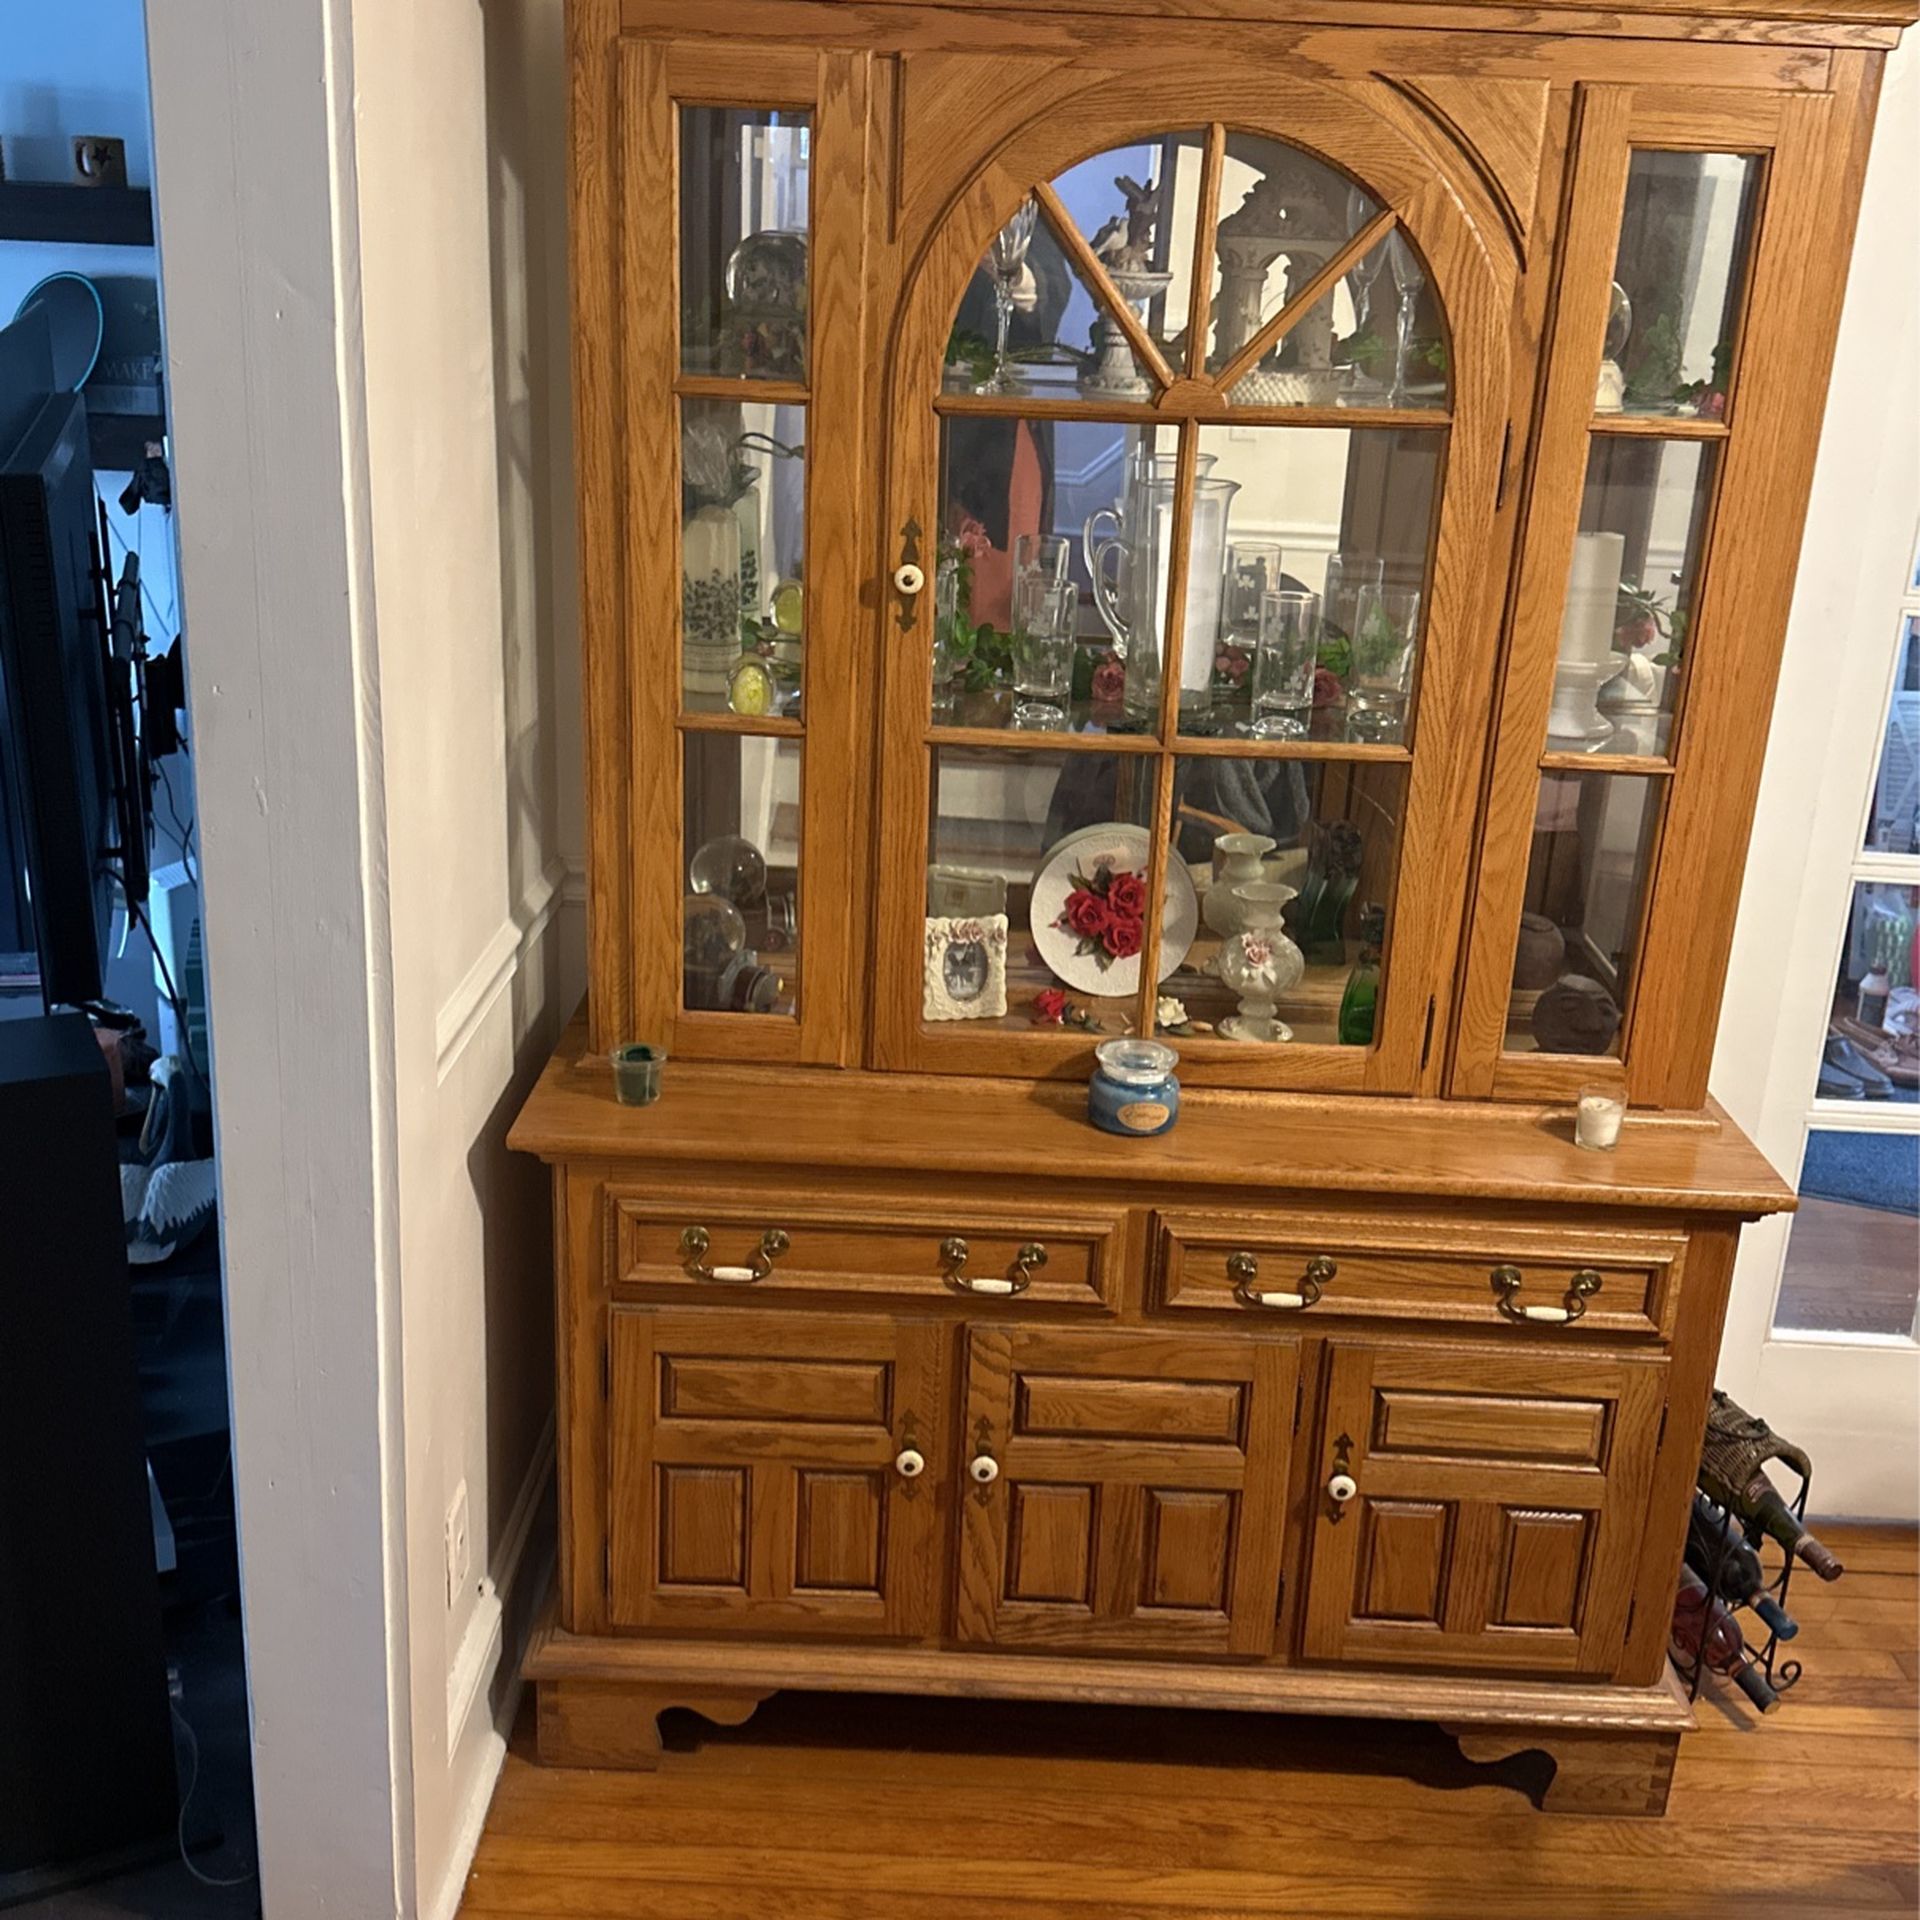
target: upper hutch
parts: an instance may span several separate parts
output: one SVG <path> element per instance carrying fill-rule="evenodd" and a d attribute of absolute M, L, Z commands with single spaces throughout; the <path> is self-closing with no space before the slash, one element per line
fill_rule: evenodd
<path fill-rule="evenodd" d="M 1707 1071 L 1880 69 L 1907 0 L 1655 0 L 1638 11 L 1399 0 L 991 6 L 972 0 L 570 0 L 574 350 L 589 824 L 589 1004 L 515 1130 L 555 1166 L 563 1427 L 561 1616 L 532 1659 L 551 1754 L 644 1760 L 661 1703 L 735 1717 L 779 1684 L 1142 1697 L 1434 1716 L 1557 1752 L 1563 1800 L 1658 1806 L 1681 1707 L 1661 1680 L 1667 1615 L 1738 1223 L 1791 1197 L 1707 1098 Z M 1187 1103 L 1159 1139 L 1113 1141 L 1083 1118 L 1095 1044 L 1122 1034 L 1171 1038 Z M 670 1055 L 658 1106 L 616 1106 L 605 1054 L 636 1040 Z M 1611 1156 L 1571 1144 L 1573 1099 L 1598 1088 L 1634 1110 Z M 1289 953 L 1265 1013 L 1240 961 Z"/>

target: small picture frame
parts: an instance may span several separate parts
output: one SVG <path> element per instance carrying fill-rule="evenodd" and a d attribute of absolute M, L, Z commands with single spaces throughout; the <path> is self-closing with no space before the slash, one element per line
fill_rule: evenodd
<path fill-rule="evenodd" d="M 1005 914 L 977 916 L 928 916 L 925 921 L 923 1012 L 929 1022 L 1003 1017 L 1007 1010 L 1006 983 L 1007 918 Z"/>

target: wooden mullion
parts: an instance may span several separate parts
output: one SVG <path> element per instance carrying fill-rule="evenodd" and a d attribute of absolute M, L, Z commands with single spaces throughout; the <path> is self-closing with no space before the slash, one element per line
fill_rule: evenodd
<path fill-rule="evenodd" d="M 1398 743 L 1265 739 L 1237 736 L 1182 736 L 1177 741 L 1181 756 L 1251 759 L 1284 759 L 1318 763 L 1412 765 L 1413 751 Z"/>
<path fill-rule="evenodd" d="M 1226 146 L 1226 125 L 1217 121 L 1210 125 L 1204 157 L 1196 222 L 1194 261 L 1190 290 L 1186 369 L 1188 378 L 1204 382 L 1208 339 L 1210 330 L 1213 270 Z"/>
<path fill-rule="evenodd" d="M 1541 772 L 1568 772 L 1631 775 L 1659 780 L 1670 779 L 1674 771 L 1673 763 L 1662 755 L 1592 754 L 1558 750 L 1541 753 L 1538 762 Z"/>
<path fill-rule="evenodd" d="M 1290 299 L 1255 334 L 1214 381 L 1222 396 L 1229 395 L 1237 382 L 1278 344 L 1301 318 L 1310 313 L 1327 292 L 1394 229 L 1397 217 L 1392 209 L 1384 209 L 1370 221 Z"/>
<path fill-rule="evenodd" d="M 1189 418 L 1212 424 L 1353 428 L 1384 427 L 1402 431 L 1444 432 L 1453 422 L 1448 408 L 1405 409 L 1236 403 L 1210 385 L 1186 383 L 1169 390 L 1156 401 L 1089 400 L 1065 395 L 1035 394 L 1004 396 L 942 391 L 934 400 L 934 411 L 943 416 L 970 416 L 1027 420 L 1074 420 L 1092 423 L 1168 423 Z"/>
<path fill-rule="evenodd" d="M 1154 1034 L 1163 911 L 1162 893 L 1171 859 L 1172 808 L 1177 763 L 1172 757 L 1178 745 L 1180 676 L 1182 662 L 1199 426 L 1190 420 L 1180 426 L 1171 515 L 1171 535 L 1161 655 L 1157 735 L 1162 749 L 1148 849 L 1147 908 L 1142 947 L 1137 1029 L 1146 1038 Z"/>
<path fill-rule="evenodd" d="M 1728 423 L 1721 419 L 1622 414 L 1596 414 L 1590 424 L 1590 431 L 1595 437 L 1649 439 L 1667 441 L 1711 442 L 1725 439 L 1729 431 Z"/>
<path fill-rule="evenodd" d="M 1032 189 L 1058 242 L 1065 248 L 1096 301 L 1103 305 L 1121 329 L 1135 355 L 1162 390 L 1171 385 L 1175 376 L 1159 347 L 1129 303 L 1118 293 L 1100 257 L 1095 253 L 1050 183 L 1041 182 Z"/>
<path fill-rule="evenodd" d="M 673 392 L 680 398 L 719 400 L 741 405 L 784 405 L 807 406 L 810 388 L 805 382 L 724 375 L 681 373 L 674 379 Z"/>
<path fill-rule="evenodd" d="M 1012 751 L 1016 753 L 1094 753 L 1146 758 L 1160 751 L 1158 740 L 1148 734 L 1102 734 L 1028 731 L 1009 728 L 976 728 L 935 726 L 927 729 L 923 738 L 929 746 Z"/>

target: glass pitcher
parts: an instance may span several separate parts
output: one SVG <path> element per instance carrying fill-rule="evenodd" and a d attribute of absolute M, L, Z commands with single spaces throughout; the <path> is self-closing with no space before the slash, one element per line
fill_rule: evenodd
<path fill-rule="evenodd" d="M 1124 660 L 1128 643 L 1128 622 L 1112 587 L 1096 564 L 1096 552 L 1110 541 L 1128 542 L 1143 523 L 1150 490 L 1156 482 L 1172 482 L 1178 457 L 1172 450 L 1157 452 L 1149 438 L 1135 439 L 1127 457 L 1126 481 L 1121 496 L 1113 506 L 1097 509 L 1084 523 L 1082 549 L 1096 607 L 1114 642 L 1116 651 Z M 1219 456 L 1199 451 L 1196 460 L 1196 476 L 1206 479 Z"/>
<path fill-rule="evenodd" d="M 1158 715 L 1167 618 L 1168 574 L 1171 565 L 1175 483 L 1169 460 L 1161 460 L 1156 474 L 1131 495 L 1127 508 L 1134 517 L 1126 533 L 1100 540 L 1094 548 L 1092 572 L 1096 595 L 1114 627 L 1125 664 L 1124 706 L 1128 719 L 1151 727 Z M 1180 701 L 1182 711 L 1203 712 L 1211 707 L 1211 678 L 1223 596 L 1228 517 L 1237 482 L 1198 476 L 1195 482 L 1184 613 Z"/>

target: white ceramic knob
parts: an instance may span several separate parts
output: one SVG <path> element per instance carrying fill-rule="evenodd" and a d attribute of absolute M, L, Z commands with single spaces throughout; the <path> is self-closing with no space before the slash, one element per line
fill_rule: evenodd
<path fill-rule="evenodd" d="M 1327 1484 L 1326 1490 L 1329 1497 L 1338 1505 L 1343 1506 L 1351 1500 L 1357 1492 L 1357 1481 L 1349 1474 L 1342 1472 L 1333 1475 Z"/>
<path fill-rule="evenodd" d="M 902 1478 L 909 1479 L 917 1478 L 923 1473 L 925 1466 L 924 1456 L 917 1450 L 911 1447 L 905 1447 L 897 1455 L 894 1463 L 897 1471 Z"/>
<path fill-rule="evenodd" d="M 898 566 L 893 575 L 893 585 L 898 592 L 905 596 L 917 596 L 925 587 L 925 573 L 921 567 L 909 562 Z"/>
<path fill-rule="evenodd" d="M 982 1454 L 973 1458 L 969 1466 L 969 1473 L 974 1481 L 983 1486 L 991 1484 L 998 1478 L 1000 1470 L 997 1461 L 988 1455 Z"/>

